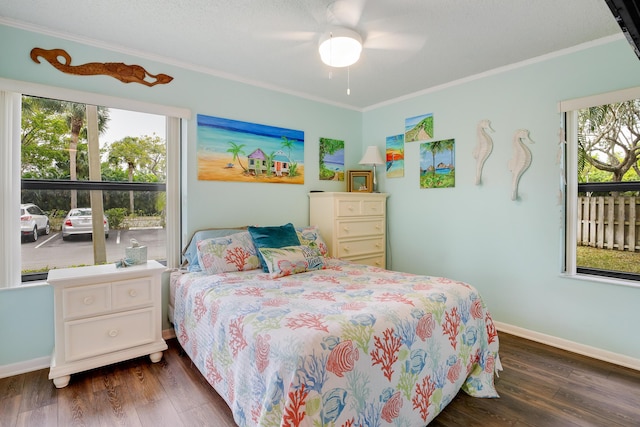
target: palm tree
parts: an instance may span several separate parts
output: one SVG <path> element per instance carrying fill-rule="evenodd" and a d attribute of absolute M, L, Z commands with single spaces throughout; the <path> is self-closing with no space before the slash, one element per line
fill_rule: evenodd
<path fill-rule="evenodd" d="M 282 138 L 281 147 L 284 148 L 288 149 L 288 157 L 290 162 L 292 162 L 291 155 L 291 151 L 293 147 L 294 141 L 290 140 L 285 136 L 281 136 L 281 140 Z"/>
<path fill-rule="evenodd" d="M 227 152 L 232 153 L 234 163 L 237 159 L 239 165 L 240 165 L 244 172 L 247 172 L 247 170 L 241 163 L 239 155 L 243 155 L 247 154 L 241 149 L 246 145 L 242 144 L 237 144 L 231 141 L 227 142 L 232 146 L 227 150 Z"/>
<path fill-rule="evenodd" d="M 454 143 L 454 139 L 443 140 L 443 151 L 449 151 L 450 153 L 450 159 L 449 164 L 452 168 L 453 167 L 454 161 L 453 157 Z"/>
<path fill-rule="evenodd" d="M 127 163 L 128 173 L 128 181 L 133 183 L 133 176 L 136 166 L 140 166 L 145 167 L 151 160 L 149 155 L 151 148 L 148 138 L 129 137 L 128 136 L 120 140 L 113 142 L 109 147 L 109 163 L 116 165 L 122 162 Z M 129 193 L 130 214 L 134 214 L 134 193 L 131 189 Z"/>
<path fill-rule="evenodd" d="M 435 155 L 445 150 L 444 143 L 446 141 L 436 141 L 429 143 L 429 150 L 431 153 L 432 157 L 433 171 L 433 175 L 437 174 L 436 173 L 436 170 Z"/>
<path fill-rule="evenodd" d="M 86 105 L 82 104 L 65 101 L 57 101 L 60 103 L 59 110 L 65 118 L 70 131 L 69 152 L 70 181 L 77 181 L 77 154 L 78 142 L 81 136 L 86 138 L 86 128 L 85 124 L 86 118 Z M 109 117 L 108 109 L 104 107 L 98 107 L 98 132 L 101 134 L 106 130 Z M 70 208 L 77 208 L 77 190 L 71 190 L 71 199 Z"/>

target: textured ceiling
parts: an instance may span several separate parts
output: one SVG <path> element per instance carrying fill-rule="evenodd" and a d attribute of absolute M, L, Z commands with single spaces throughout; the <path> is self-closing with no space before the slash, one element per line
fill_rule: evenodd
<path fill-rule="evenodd" d="M 21 27 L 207 72 L 214 74 L 360 109 L 425 89 L 605 37 L 621 32 L 604 0 L 339 0 L 330 6 L 331 0 L 45 0 L 0 0 L 0 23 Z M 330 69 L 321 62 L 317 50 L 318 38 L 332 24 L 344 24 L 357 30 L 365 41 L 360 61 L 349 69 L 351 94 L 347 95 L 347 69 Z"/>

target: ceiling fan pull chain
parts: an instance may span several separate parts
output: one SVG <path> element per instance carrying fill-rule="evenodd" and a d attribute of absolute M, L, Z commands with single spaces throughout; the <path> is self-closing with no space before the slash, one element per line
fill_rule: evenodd
<path fill-rule="evenodd" d="M 347 93 L 347 95 L 350 95 L 350 67 L 347 67 L 348 75 Z"/>

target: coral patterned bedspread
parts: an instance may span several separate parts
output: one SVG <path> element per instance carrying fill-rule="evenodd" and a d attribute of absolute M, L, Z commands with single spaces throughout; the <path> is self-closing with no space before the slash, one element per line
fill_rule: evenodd
<path fill-rule="evenodd" d="M 477 290 L 468 284 L 447 279 L 395 272 L 328 258 L 326 269 L 273 279 L 261 270 L 220 274 L 187 273 L 177 281 L 174 324 L 178 340 L 200 371 L 229 405 L 239 426 L 425 426 L 450 402 L 461 388 L 470 395 L 480 397 L 498 397 L 494 385 L 494 373 L 499 366 L 497 333 L 489 313 Z"/>

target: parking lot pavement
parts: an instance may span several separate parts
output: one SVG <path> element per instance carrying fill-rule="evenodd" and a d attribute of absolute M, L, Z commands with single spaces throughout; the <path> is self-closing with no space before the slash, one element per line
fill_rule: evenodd
<path fill-rule="evenodd" d="M 25 242 L 21 243 L 22 270 L 35 270 L 67 267 L 94 264 L 93 257 L 93 242 L 90 235 L 84 236 L 75 236 L 66 242 L 62 238 L 61 233 L 57 232 L 47 236 L 43 236 L 35 242 Z M 166 260 L 166 234 L 163 228 L 145 228 L 131 230 L 111 230 L 109 238 L 105 239 L 107 254 L 107 263 L 115 262 L 124 257 L 126 247 L 130 246 L 130 239 L 136 239 L 140 245 L 147 246 L 147 255 L 148 259 Z"/>

